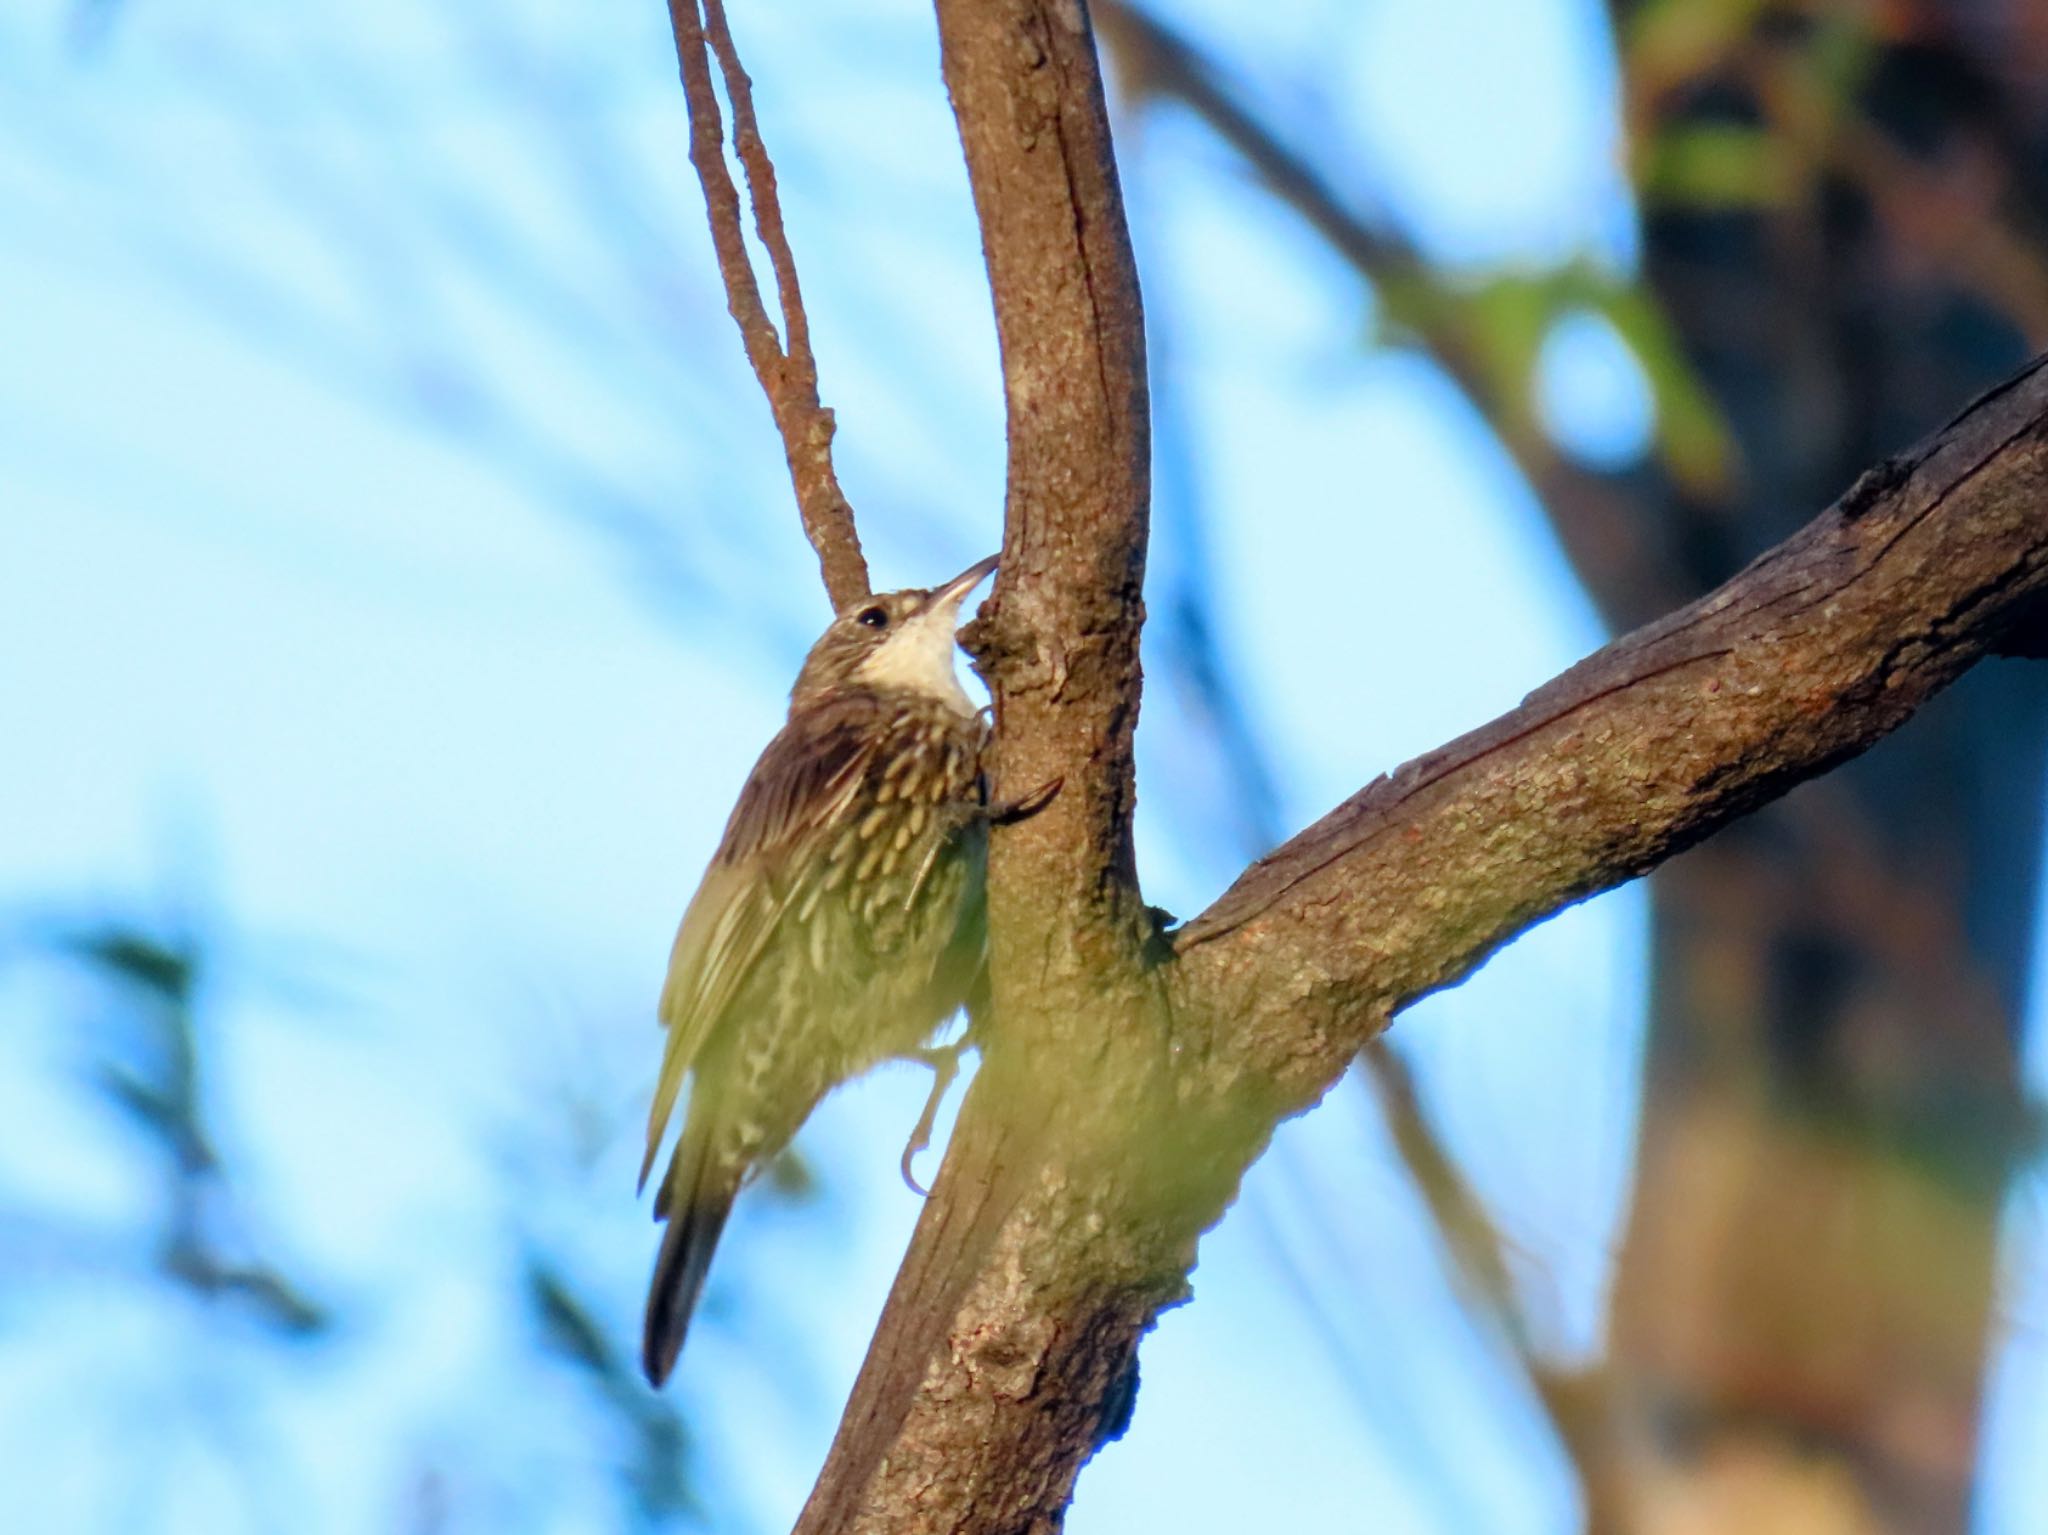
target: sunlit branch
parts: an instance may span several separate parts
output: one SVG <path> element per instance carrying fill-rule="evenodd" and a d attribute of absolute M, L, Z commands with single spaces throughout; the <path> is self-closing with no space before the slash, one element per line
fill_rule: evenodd
<path fill-rule="evenodd" d="M 2048 575 L 2048 527 L 2037 514 L 2048 482 L 2048 358 L 1982 399 L 1944 431 L 1867 473 L 1832 509 L 1717 591 L 1605 648 L 1535 693 L 1516 711 L 1380 779 L 1258 864 L 1175 939 L 1185 961 L 1218 947 L 1260 952 L 1262 970 L 1281 931 L 1315 914 L 1315 954 L 1299 949 L 1303 985 L 1356 987 L 1396 1006 L 1458 978 L 1500 943 L 1558 906 L 1640 874 L 1718 827 L 1874 743 L 1975 660 L 2018 644 L 2014 625 L 2036 625 L 2037 590 Z M 1460 894 L 1356 935 L 1361 947 L 1347 951 L 1326 919 L 1364 920 L 1346 901 L 1366 894 L 1381 909 L 1404 887 L 1440 892 L 1455 886 Z M 1444 930 L 1426 946 L 1405 943 L 1426 924 Z"/>

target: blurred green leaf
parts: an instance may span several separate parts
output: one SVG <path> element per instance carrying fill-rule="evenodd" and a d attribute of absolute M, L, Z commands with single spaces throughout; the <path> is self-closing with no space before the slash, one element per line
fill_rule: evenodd
<path fill-rule="evenodd" d="M 1720 409 L 1692 367 L 1670 322 L 1654 298 L 1637 285 L 1609 285 L 1592 305 L 1615 327 L 1645 372 L 1656 413 L 1654 433 L 1658 458 L 1684 493 L 1719 501 L 1732 494 L 1740 474 L 1740 449 Z"/>
<path fill-rule="evenodd" d="M 1558 306 L 1551 278 L 1514 274 L 1494 279 L 1469 295 L 1464 324 L 1469 353 L 1482 367 L 1487 393 L 1520 424 L 1534 419 L 1534 384 L 1537 360 Z"/>
<path fill-rule="evenodd" d="M 1519 435 L 1534 429 L 1533 382 L 1536 361 L 1554 309 L 1550 274 L 1503 274 L 1474 285 L 1455 285 L 1418 270 L 1381 280 L 1378 288 L 1380 325 L 1393 336 L 1413 335 L 1427 338 L 1430 348 L 1475 396 L 1475 401 L 1500 430 Z"/>
<path fill-rule="evenodd" d="M 1852 13 L 1823 15 L 1812 29 L 1802 53 L 1810 81 L 1838 119 L 1856 111 L 1861 96 L 1882 57 L 1882 46 L 1865 18 Z"/>
<path fill-rule="evenodd" d="M 1585 262 L 1575 262 L 1545 272 L 1504 274 L 1468 288 L 1419 274 L 1408 274 L 1380 286 L 1382 323 L 1390 329 L 1429 336 L 1433 350 L 1458 373 L 1498 431 L 1523 440 L 1541 430 L 1536 398 L 1540 350 L 1556 325 L 1576 311 L 1592 311 L 1611 323 L 1644 372 L 1655 410 L 1653 441 L 1657 458 L 1686 493 L 1716 500 L 1729 494 L 1739 473 L 1739 450 L 1718 408 L 1697 377 L 1656 300 L 1639 284 L 1614 277 Z"/>
<path fill-rule="evenodd" d="M 163 1089 L 121 1066 L 109 1063 L 96 1070 L 95 1076 L 107 1097 L 135 1120 L 140 1128 L 167 1141 L 182 1140 L 186 1133 L 182 1105 Z"/>
<path fill-rule="evenodd" d="M 590 1313 L 570 1291 L 561 1276 L 540 1257 L 529 1258 L 526 1279 L 531 1301 L 552 1348 L 602 1379 L 610 1380 L 619 1373 L 618 1354 Z"/>
<path fill-rule="evenodd" d="M 163 1258 L 162 1272 L 191 1290 L 214 1299 L 239 1301 L 261 1320 L 298 1342 L 325 1334 L 334 1325 L 331 1313 L 280 1272 L 265 1266 L 223 1262 L 217 1254 L 190 1240 L 174 1242 Z"/>
<path fill-rule="evenodd" d="M 1797 194 L 1799 177 L 1785 145 L 1766 129 L 1735 123 L 1679 123 L 1653 134 L 1638 164 L 1639 191 L 1646 205 L 1708 210 L 1781 207 Z"/>

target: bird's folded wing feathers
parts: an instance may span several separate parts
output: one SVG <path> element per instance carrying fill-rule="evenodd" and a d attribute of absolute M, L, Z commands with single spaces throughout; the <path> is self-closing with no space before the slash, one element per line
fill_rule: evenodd
<path fill-rule="evenodd" d="M 815 839 L 845 817 L 874 761 L 883 735 L 865 709 L 846 709 L 790 722 L 770 743 L 749 777 L 705 875 L 682 920 L 673 948 L 660 1003 L 660 1018 L 668 1034 L 648 1125 L 647 1146 L 640 1179 L 643 1188 L 689 1067 L 730 1006 L 811 871 L 792 865 L 791 850 L 819 845 Z"/>

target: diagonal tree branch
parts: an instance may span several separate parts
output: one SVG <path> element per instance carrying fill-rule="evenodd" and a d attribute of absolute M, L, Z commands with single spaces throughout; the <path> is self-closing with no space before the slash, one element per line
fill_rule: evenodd
<path fill-rule="evenodd" d="M 670 0 L 669 8 L 690 125 L 690 158 L 703 191 L 717 260 L 731 312 L 781 435 L 805 532 L 817 554 L 829 599 L 839 609 L 866 596 L 871 588 L 853 514 L 838 483 L 832 460 L 833 414 L 820 404 L 816 368 L 795 264 L 782 219 L 775 173 L 754 114 L 750 80 L 741 64 L 720 0 Z M 787 339 L 786 347 L 767 311 L 747 249 L 738 192 L 726 163 L 723 121 L 709 65 L 714 54 L 734 116 L 734 146 L 744 171 L 756 234 L 769 255 Z"/>
<path fill-rule="evenodd" d="M 1291 1022 L 1286 1041 L 1263 1039 L 1257 1018 L 1321 1018 L 1327 1026 L 1376 1028 L 1375 1019 L 1463 976 L 1508 938 L 1562 906 L 1637 876 L 1737 817 L 1867 748 L 1978 659 L 2033 644 L 2048 567 L 2048 359 L 2040 359 L 1909 453 L 1867 472 L 1833 508 L 1712 594 L 1613 643 L 1530 696 L 1518 710 L 1384 777 L 1249 870 L 1212 908 L 1176 934 L 1177 981 L 1244 1022 L 1230 1049 L 1247 1070 L 1274 1070 L 1284 1096 L 1319 1093 L 1328 1077 L 1308 1059 L 1321 1051 Z"/>

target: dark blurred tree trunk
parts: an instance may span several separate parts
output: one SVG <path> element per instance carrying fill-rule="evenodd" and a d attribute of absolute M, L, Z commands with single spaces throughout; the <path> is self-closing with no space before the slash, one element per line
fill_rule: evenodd
<path fill-rule="evenodd" d="M 1656 878 L 1651 1034 L 1638 1179 L 1613 1302 L 1618 1417 L 1637 1428 L 1629 1467 L 1644 1530 L 1960 1532 L 1968 1526 L 1986 1368 L 1998 1341 L 1997 1255 L 2002 1196 L 2026 1135 L 2017 1045 L 2038 886 L 2048 673 L 2011 662 L 1978 670 L 1892 741 L 1670 865 Z M 1634 0 L 1618 7 L 1636 173 L 1644 198 L 1644 268 L 1741 443 L 1741 487 L 1720 505 L 1670 499 L 1667 545 L 1682 581 L 1704 592 L 1856 477 L 2005 373 L 2043 340 L 2044 74 L 2024 69 L 2023 6 L 1888 7 L 1879 36 L 1869 8 L 1819 8 L 1680 40 Z M 1659 184 L 1689 143 L 1741 144 L 1753 129 L 1771 190 L 1762 200 L 1705 204 Z M 1609 614 L 1632 623 L 1638 600 L 1606 592 Z"/>

